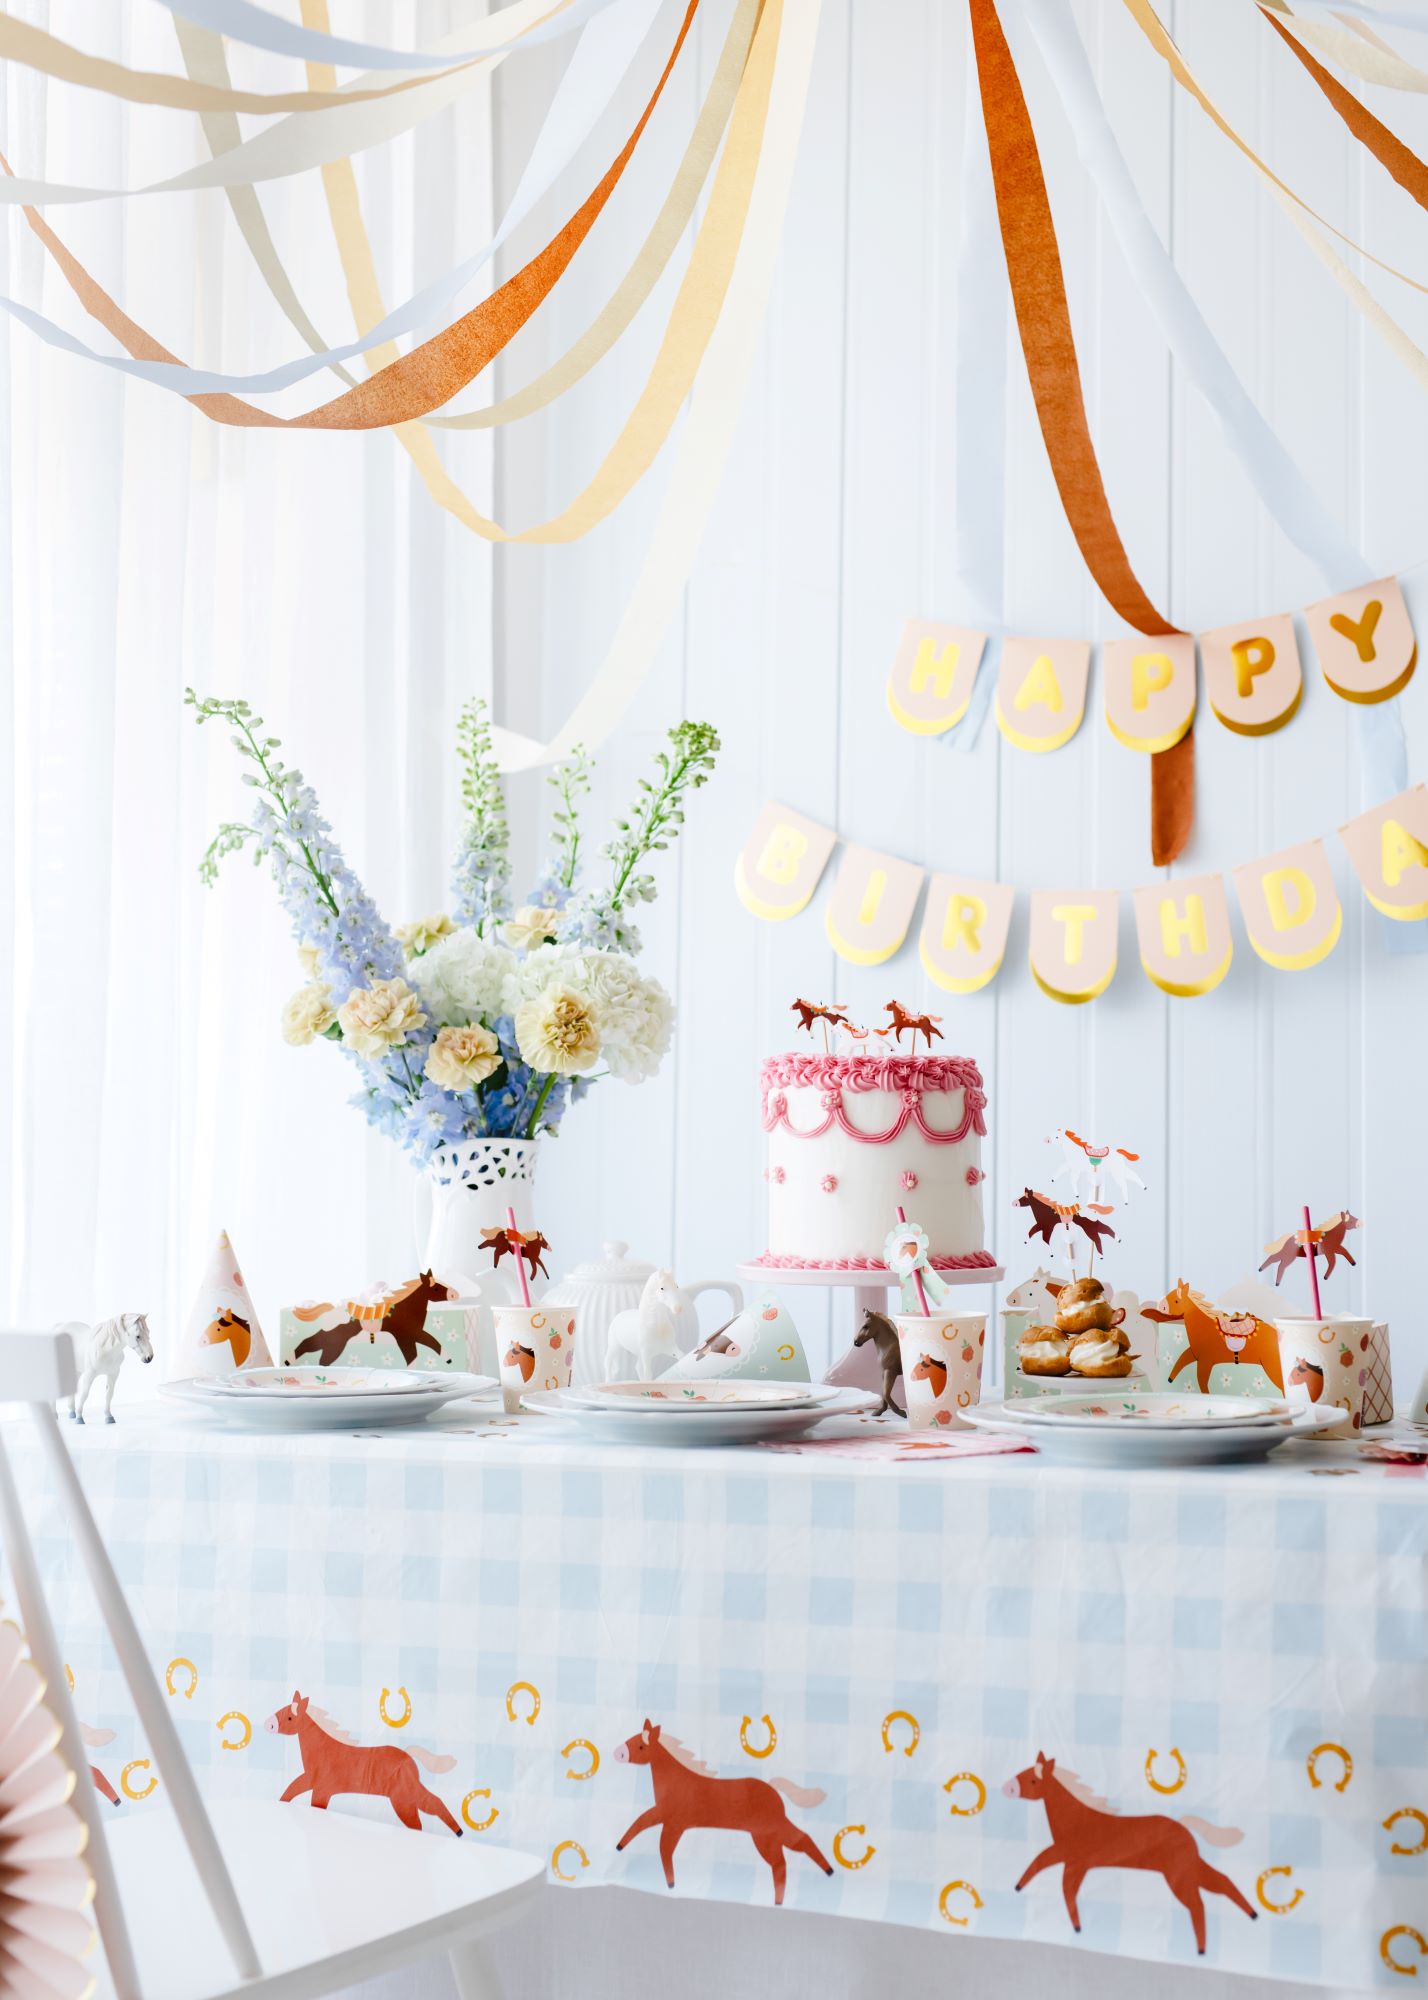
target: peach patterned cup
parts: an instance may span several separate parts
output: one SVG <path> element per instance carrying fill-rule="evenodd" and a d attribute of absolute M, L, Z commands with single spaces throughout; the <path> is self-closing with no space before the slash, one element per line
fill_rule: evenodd
<path fill-rule="evenodd" d="M 1344 1316 L 1322 1318 L 1289 1316 L 1276 1318 L 1284 1390 L 1291 1402 L 1303 1397 L 1318 1408 L 1338 1406 L 1345 1412 L 1341 1422 L 1315 1435 L 1326 1440 L 1340 1440 L 1358 1435 L 1361 1430 L 1369 1348 L 1374 1324 L 1369 1319 Z"/>
<path fill-rule="evenodd" d="M 505 1410 L 509 1415 L 519 1411 L 521 1396 L 528 1390 L 569 1389 L 571 1382 L 575 1309 L 565 1306 L 515 1303 L 493 1305 L 497 1359 Z"/>
<path fill-rule="evenodd" d="M 928 1316 L 893 1315 L 899 1334 L 903 1371 L 903 1386 L 910 1427 L 961 1427 L 958 1412 L 979 1402 L 986 1327 L 986 1314 L 944 1314 Z"/>

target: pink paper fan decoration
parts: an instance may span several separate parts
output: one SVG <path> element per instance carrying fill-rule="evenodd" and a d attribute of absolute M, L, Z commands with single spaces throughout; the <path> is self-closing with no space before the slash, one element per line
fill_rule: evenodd
<path fill-rule="evenodd" d="M 69 1802 L 76 1780 L 57 1751 L 60 1726 L 43 1704 L 44 1682 L 24 1653 L 22 1636 L 13 1625 L 0 1626 L 0 1990 L 11 2000 L 84 2000 L 96 1984 L 89 1963 L 96 1937 L 91 1915 L 93 1880 L 83 1855 L 88 1829 Z"/>

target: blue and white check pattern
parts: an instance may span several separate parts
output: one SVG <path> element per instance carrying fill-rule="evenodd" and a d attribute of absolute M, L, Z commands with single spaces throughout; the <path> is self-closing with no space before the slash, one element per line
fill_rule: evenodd
<path fill-rule="evenodd" d="M 616 1855 L 615 1842 L 651 1798 L 649 1774 L 612 1754 L 649 1716 L 724 1776 L 786 1777 L 827 1797 L 790 1815 L 831 1858 L 841 1828 L 840 1861 L 830 1878 L 791 1853 L 788 1903 L 942 1930 L 957 1916 L 985 1934 L 1072 1942 L 1057 1869 L 1015 1894 L 1013 1884 L 1049 1839 L 1043 1806 L 1000 1790 L 1042 1750 L 1125 1813 L 1185 1813 L 1244 1830 L 1240 1844 L 1210 1853 L 1260 1911 L 1259 1922 L 1210 1897 L 1206 1966 L 1337 1986 L 1401 1986 L 1380 1942 L 1401 1925 L 1428 1936 L 1428 1855 L 1390 1852 L 1428 1841 L 1428 1827 L 1398 1809 L 1428 1810 L 1428 1483 L 1309 1445 L 1259 1468 L 1129 1476 L 1056 1470 L 1025 1454 L 916 1465 L 804 1453 L 604 1450 L 524 1424 L 371 1435 L 253 1437 L 136 1419 L 74 1440 L 80 1472 L 156 1666 L 181 1659 L 173 1705 L 191 1758 L 214 1793 L 275 1797 L 300 1766 L 296 1742 L 261 1726 L 299 1688 L 363 1742 L 422 1743 L 457 1760 L 433 1785 L 455 1811 L 495 1822 L 474 1837 L 559 1855 L 560 1873 L 666 1892 L 653 1832 Z M 117 1732 L 96 1759 L 111 1780 L 146 1751 L 60 1518 L 21 1430 L 15 1454 L 84 1722 Z M 1081 1894 L 1082 1946 L 1152 1959 L 1193 1960 L 1191 1922 L 1157 1873 L 1092 1872 Z M 691 1830 L 675 1856 L 678 1894 L 767 1904 L 771 1875 L 744 1834 Z M 540 1691 L 537 1719 L 507 1719 L 507 1691 L 523 1681 Z M 1308 1756 L 1325 1742 L 1350 1753 L 1352 1779 L 1329 1751 L 1310 1782 Z M 1391 1954 L 1418 1963 L 1413 1932 L 1400 1930 Z"/>

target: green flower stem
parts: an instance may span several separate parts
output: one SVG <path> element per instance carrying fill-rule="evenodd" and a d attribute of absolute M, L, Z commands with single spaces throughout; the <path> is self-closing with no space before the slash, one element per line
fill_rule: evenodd
<path fill-rule="evenodd" d="M 556 1080 L 555 1073 L 548 1073 L 545 1078 L 525 1134 L 527 1139 L 535 1138 L 541 1114 Z"/>

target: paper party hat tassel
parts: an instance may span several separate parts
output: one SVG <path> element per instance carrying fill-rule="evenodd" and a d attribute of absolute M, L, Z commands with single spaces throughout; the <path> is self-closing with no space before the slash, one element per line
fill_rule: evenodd
<path fill-rule="evenodd" d="M 228 1375 L 246 1367 L 271 1366 L 271 1356 L 226 1229 L 221 1230 L 194 1300 L 173 1364 L 173 1374 L 179 1378 Z"/>

